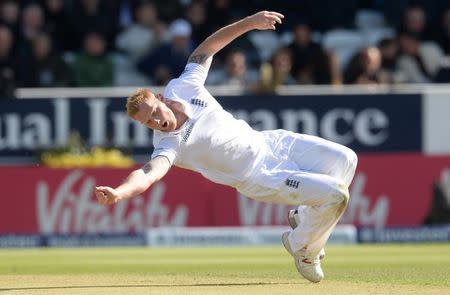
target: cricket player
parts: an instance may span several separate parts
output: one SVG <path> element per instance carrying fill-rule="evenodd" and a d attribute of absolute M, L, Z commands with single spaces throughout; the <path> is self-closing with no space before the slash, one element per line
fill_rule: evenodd
<path fill-rule="evenodd" d="M 244 195 L 257 200 L 298 206 L 298 209 L 289 213 L 289 221 L 294 230 L 282 234 L 283 245 L 293 258 L 298 272 L 312 282 L 320 282 L 324 276 L 320 264 L 324 246 L 332 230 L 342 215 L 349 201 L 349 187 L 356 169 L 357 157 L 353 151 L 343 146 L 317 137 L 279 130 L 261 132 L 254 130 L 244 121 L 235 119 L 231 114 L 224 110 L 204 86 L 214 54 L 241 35 L 252 30 L 275 30 L 275 24 L 281 24 L 284 15 L 271 11 L 261 11 L 222 28 L 203 41 L 192 53 L 182 74 L 169 82 L 163 94 L 155 94 L 146 89 L 138 89 L 127 100 L 126 106 L 128 115 L 154 131 L 154 151 L 149 162 L 140 169 L 131 172 L 124 182 L 115 188 L 104 186 L 96 187 L 95 194 L 101 204 L 109 205 L 131 197 L 139 195 L 164 176 L 173 165 L 198 172 L 211 181 L 231 186 Z"/>

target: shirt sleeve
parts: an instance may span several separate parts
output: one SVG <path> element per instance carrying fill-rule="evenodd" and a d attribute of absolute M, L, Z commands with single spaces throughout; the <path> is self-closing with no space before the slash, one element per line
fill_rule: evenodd
<path fill-rule="evenodd" d="M 155 138 L 154 140 L 154 144 L 155 148 L 151 156 L 151 160 L 152 159 L 158 156 L 162 156 L 166 157 L 169 161 L 170 164 L 173 165 L 178 155 L 178 150 L 179 142 L 177 137 L 175 136 L 170 136 L 172 137 Z"/>
<path fill-rule="evenodd" d="M 200 85 L 204 85 L 208 74 L 208 70 L 203 65 L 196 63 L 188 63 L 179 78 L 181 80 L 188 81 L 191 83 Z"/>

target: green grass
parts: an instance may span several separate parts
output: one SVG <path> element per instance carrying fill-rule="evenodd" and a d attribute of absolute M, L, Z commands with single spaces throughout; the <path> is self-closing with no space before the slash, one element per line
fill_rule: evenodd
<path fill-rule="evenodd" d="M 322 265 L 326 276 L 324 281 L 318 284 L 312 284 L 299 277 L 295 269 L 291 258 L 282 247 L 177 248 L 95 248 L 39 249 L 0 249 L 0 294 L 236 294 L 240 295 L 255 294 L 442 294 L 450 294 L 450 244 L 409 245 L 376 245 L 330 246 L 326 248 L 328 254 Z"/>

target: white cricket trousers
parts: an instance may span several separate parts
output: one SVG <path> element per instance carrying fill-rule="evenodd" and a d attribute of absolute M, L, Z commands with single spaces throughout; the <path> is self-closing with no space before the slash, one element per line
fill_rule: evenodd
<path fill-rule="evenodd" d="M 302 251 L 306 257 L 315 257 L 325 245 L 333 229 L 343 214 L 349 202 L 349 193 L 348 188 L 353 178 L 357 163 L 357 156 L 351 149 L 336 143 L 314 136 L 299 134 L 283 130 L 275 130 L 273 131 L 264 131 L 266 145 L 263 150 L 266 154 L 264 158 L 250 178 L 236 189 L 244 195 L 260 201 L 279 203 L 299 206 L 300 223 L 298 227 L 291 232 L 289 240 L 293 251 Z"/>

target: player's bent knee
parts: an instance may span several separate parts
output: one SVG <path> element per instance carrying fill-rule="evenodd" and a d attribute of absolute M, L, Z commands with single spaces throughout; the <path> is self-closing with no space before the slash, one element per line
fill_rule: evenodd
<path fill-rule="evenodd" d="M 345 207 L 347 207 L 348 203 L 349 203 L 350 197 L 349 191 L 347 187 L 344 187 L 343 196 L 343 198 L 341 204 Z"/>
<path fill-rule="evenodd" d="M 338 182 L 336 185 L 335 191 L 332 194 L 332 202 L 339 206 L 346 208 L 349 202 L 350 197 L 349 195 L 349 191 L 347 187 L 344 183 Z"/>
<path fill-rule="evenodd" d="M 343 213 L 346 209 L 349 203 L 350 197 L 350 195 L 347 187 L 346 186 L 343 192 L 343 198 L 338 210 L 338 215 L 342 215 Z"/>
<path fill-rule="evenodd" d="M 357 165 L 358 159 L 358 158 L 355 152 L 352 150 L 346 147 L 344 147 L 341 151 L 341 152 L 343 159 L 343 160 L 348 168 L 348 170 L 355 170 Z"/>
<path fill-rule="evenodd" d="M 349 186 L 354 176 L 356 169 L 358 161 L 358 157 L 354 151 L 348 148 L 346 148 L 344 154 L 343 152 L 344 159 L 343 163 L 344 161 L 343 167 L 345 167 L 343 171 L 342 178 L 347 187 Z"/>
<path fill-rule="evenodd" d="M 355 171 L 357 166 L 358 160 L 357 154 L 352 150 L 349 150 L 348 155 L 349 170 Z"/>

